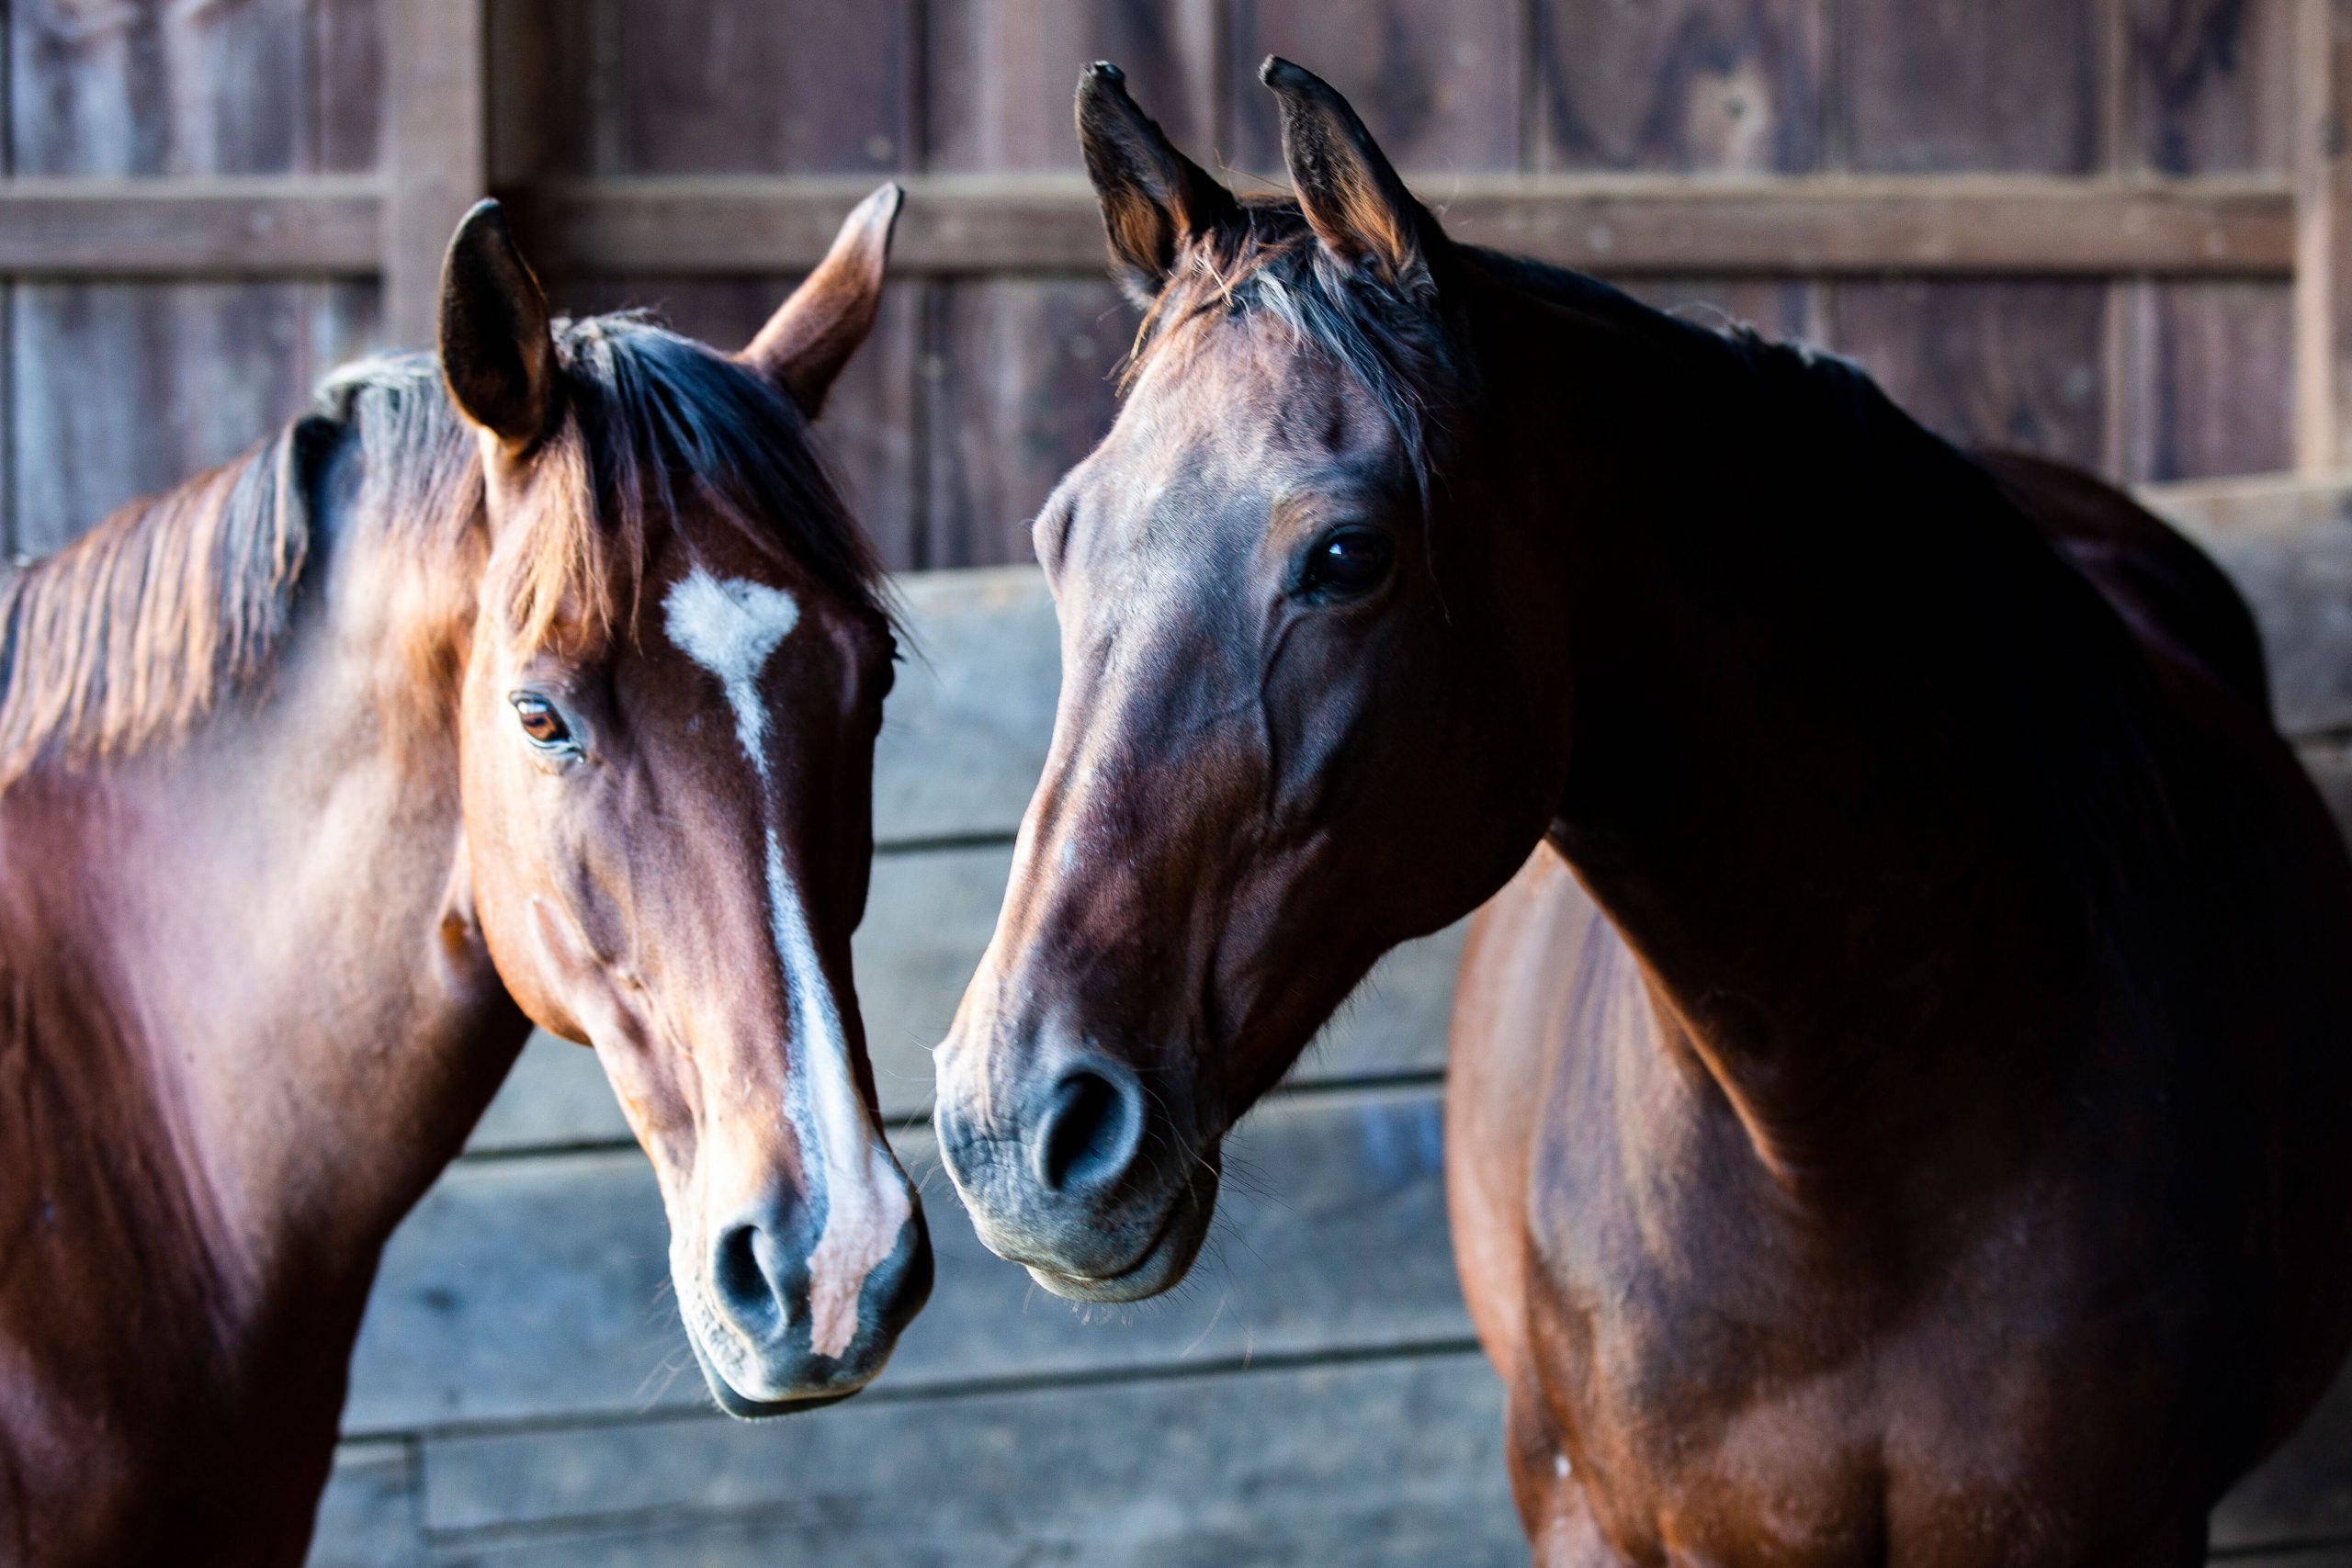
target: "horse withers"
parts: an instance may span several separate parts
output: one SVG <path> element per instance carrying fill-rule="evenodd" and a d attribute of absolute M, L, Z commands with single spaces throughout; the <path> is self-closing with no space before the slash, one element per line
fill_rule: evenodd
<path fill-rule="evenodd" d="M 2352 869 L 2326 814 L 2273 727 L 2251 618 L 2212 565 L 2119 493 L 2053 464 L 1970 457 L 1921 430 L 1848 363 L 1672 320 L 1586 277 L 1451 242 L 1337 95 L 1304 70 L 1270 61 L 1295 200 L 1237 198 L 1170 144 L 1103 65 L 1080 84 L 1079 129 L 1119 275 L 1147 311 L 1115 424 L 1043 508 L 1035 536 L 1061 619 L 1064 686 L 997 931 L 939 1055 L 941 1146 L 985 1241 L 1065 1296 L 1132 1300 L 1181 1280 L 1212 1216 L 1222 1134 L 1279 1077 L 1381 952 L 1494 899 L 1474 929 L 1458 990 L 1447 1113 L 1450 1208 L 1472 1317 L 1506 1385 L 1514 1493 L 1542 1562 L 2198 1563 L 2210 1506 L 2314 1402 L 2352 1330 Z"/>
<path fill-rule="evenodd" d="M 897 190 L 862 204 L 826 260 L 732 358 L 628 316 L 554 322 L 494 204 L 478 207 L 452 241 L 443 281 L 441 354 L 364 363 L 329 380 L 318 408 L 242 460 L 117 516 L 8 583 L 0 598 L 0 961 L 7 1010 L 0 1025 L 0 1557 L 16 1563 L 297 1563 L 304 1554 L 368 1284 L 391 1228 L 457 1152 L 536 1022 L 595 1047 L 660 1179 L 681 1313 L 715 1397 L 738 1416 L 808 1409 L 870 1381 L 930 1288 L 931 1258 L 919 1203 L 879 1130 L 849 964 L 869 874 L 871 757 L 895 651 L 876 565 L 811 450 L 807 421 L 876 316 Z"/>

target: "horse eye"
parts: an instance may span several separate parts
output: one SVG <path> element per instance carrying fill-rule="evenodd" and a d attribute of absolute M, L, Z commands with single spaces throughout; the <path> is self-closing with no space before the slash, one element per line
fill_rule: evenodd
<path fill-rule="evenodd" d="M 1386 535 L 1369 528 L 1351 526 L 1322 536 L 1311 547 L 1302 565 L 1297 591 L 1302 596 L 1326 601 L 1362 596 L 1379 586 L 1387 578 L 1394 560 L 1394 545 Z"/>
<path fill-rule="evenodd" d="M 518 694 L 510 699 L 525 735 L 534 746 L 550 750 L 562 747 L 571 742 L 571 731 L 553 705 L 544 698 L 532 694 Z"/>

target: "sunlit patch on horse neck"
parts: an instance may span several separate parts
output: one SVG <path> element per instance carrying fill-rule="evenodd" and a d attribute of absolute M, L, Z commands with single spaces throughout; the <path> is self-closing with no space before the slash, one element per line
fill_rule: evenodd
<path fill-rule="evenodd" d="M 792 1072 L 786 1104 L 803 1145 L 819 1151 L 826 1213 L 824 1233 L 810 1258 L 811 1349 L 818 1355 L 839 1357 L 856 1338 L 859 1300 L 866 1276 L 889 1256 L 910 1213 L 910 1201 L 877 1140 L 869 1137 L 848 1062 L 848 1046 L 839 1007 L 819 964 L 803 902 L 791 884 L 772 818 L 765 829 L 765 868 L 773 938 L 786 984 L 797 1045 Z M 798 605 L 789 592 L 750 581 L 717 579 L 698 567 L 673 586 L 664 601 L 665 628 L 673 643 L 719 680 L 736 720 L 737 734 L 764 790 L 772 784 L 766 745 L 768 720 L 759 684 L 768 661 L 798 623 Z"/>

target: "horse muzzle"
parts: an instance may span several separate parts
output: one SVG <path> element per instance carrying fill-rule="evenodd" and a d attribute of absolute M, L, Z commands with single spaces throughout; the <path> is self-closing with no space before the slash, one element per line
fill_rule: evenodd
<path fill-rule="evenodd" d="M 995 1122 L 968 1108 L 967 1098 L 944 1090 L 935 1119 L 942 1158 L 984 1245 L 998 1256 L 1024 1266 L 1039 1284 L 1059 1296 L 1091 1302 L 1131 1302 L 1160 1293 L 1181 1281 L 1196 1258 L 1215 1212 L 1220 1145 L 1197 1146 L 1159 1110 L 1133 1070 L 1107 1056 L 1073 1055 L 1011 1108 L 1010 1117 Z"/>
<path fill-rule="evenodd" d="M 679 1281 L 689 1341 L 715 1400 L 730 1416 L 757 1418 L 819 1408 L 851 1396 L 878 1376 L 902 1332 L 929 1298 L 934 1266 L 926 1224 L 919 1204 L 911 1207 L 889 1251 L 865 1275 L 857 1293 L 855 1324 L 845 1343 L 818 1342 L 808 1247 L 786 1228 L 744 1220 L 720 1229 L 701 1289 Z"/>

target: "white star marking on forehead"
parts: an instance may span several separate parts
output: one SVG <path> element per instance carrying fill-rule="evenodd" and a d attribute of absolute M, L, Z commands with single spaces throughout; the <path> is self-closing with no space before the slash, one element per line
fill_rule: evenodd
<path fill-rule="evenodd" d="M 698 566 L 672 588 L 665 600 L 665 629 L 672 642 L 719 680 L 737 721 L 739 739 L 763 781 L 769 769 L 765 747 L 766 712 L 758 694 L 758 681 L 770 657 L 798 623 L 799 606 L 788 592 L 747 580 L 716 578 Z"/>

